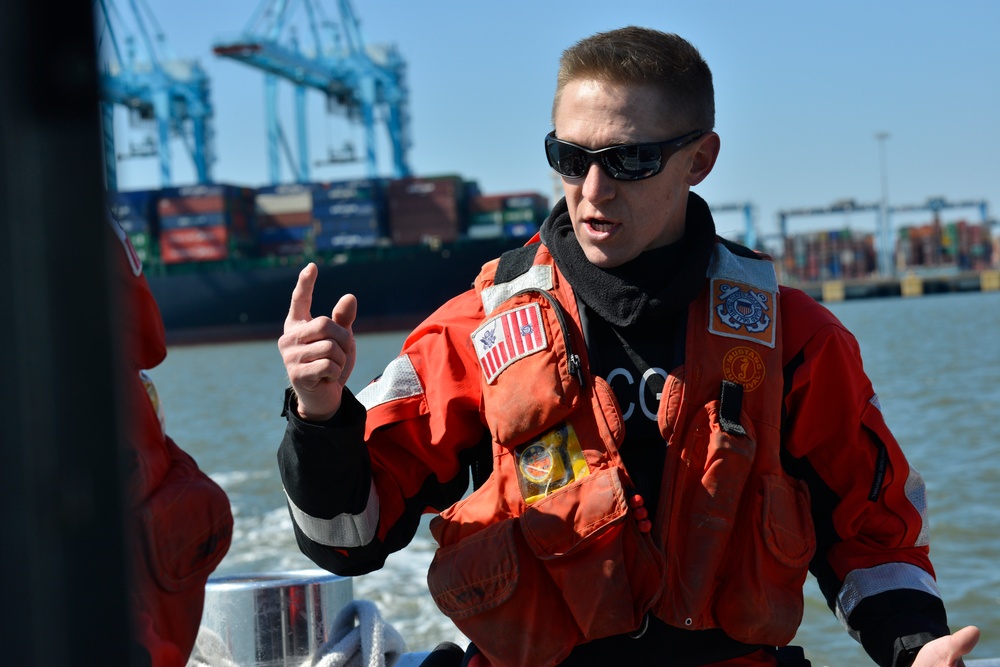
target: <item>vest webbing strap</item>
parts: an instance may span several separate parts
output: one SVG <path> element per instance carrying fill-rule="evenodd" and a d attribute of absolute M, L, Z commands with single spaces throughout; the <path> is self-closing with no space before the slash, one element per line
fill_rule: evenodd
<path fill-rule="evenodd" d="M 527 272 L 531 268 L 539 243 L 535 243 L 504 252 L 501 256 L 494 277 L 494 284 L 500 284 L 508 282 Z M 491 440 L 488 430 L 483 439 L 472 448 L 469 453 L 469 460 L 472 476 L 473 490 L 478 490 L 491 474 L 493 470 L 493 462 Z"/>

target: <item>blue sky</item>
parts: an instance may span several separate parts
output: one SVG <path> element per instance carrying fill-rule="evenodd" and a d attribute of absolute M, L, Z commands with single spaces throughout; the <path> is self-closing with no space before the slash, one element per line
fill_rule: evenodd
<path fill-rule="evenodd" d="M 416 175 L 460 174 L 490 194 L 533 190 L 553 197 L 555 184 L 542 154 L 542 138 L 550 129 L 550 107 L 560 51 L 583 36 L 632 23 L 678 33 L 699 47 L 714 72 L 722 152 L 714 172 L 696 190 L 714 204 L 752 203 L 760 233 L 776 232 L 778 211 L 804 207 L 822 207 L 844 198 L 872 204 L 881 198 L 879 132 L 889 132 L 885 147 L 890 205 L 919 204 L 934 196 L 956 202 L 986 200 L 994 217 L 1000 201 L 1000 3 L 984 0 L 949 3 L 921 1 L 753 2 L 593 1 L 353 0 L 367 44 L 395 43 L 407 63 L 412 141 L 409 161 Z M 269 184 L 264 123 L 263 73 L 212 54 L 212 42 L 240 34 L 257 8 L 257 0 L 147 0 L 176 57 L 198 60 L 211 78 L 217 160 L 212 168 L 215 181 L 254 186 Z M 363 130 L 327 116 L 319 93 L 310 93 L 310 149 L 314 159 L 350 140 L 363 151 Z M 875 229 L 874 215 L 858 213 L 792 218 L 792 231 L 834 228 Z M 139 158 L 119 164 L 120 189 L 146 189 L 160 186 L 155 160 Z M 313 170 L 312 180 L 338 180 L 365 176 L 363 163 Z M 174 184 L 194 182 L 190 162 L 179 145 L 174 146 Z M 281 85 L 283 123 L 287 134 L 294 134 L 290 85 Z M 742 231 L 742 215 L 720 212 L 716 224 L 722 233 Z M 115 131 L 121 143 L 142 139 L 119 116 Z M 978 209 L 945 211 L 944 220 L 979 220 Z M 896 225 L 929 222 L 930 213 L 896 215 Z M 340 16 L 333 0 L 322 0 L 328 16 Z M 392 166 L 385 158 L 379 168 L 387 176 Z M 120 10 L 127 15 L 128 4 L 119 0 Z"/>

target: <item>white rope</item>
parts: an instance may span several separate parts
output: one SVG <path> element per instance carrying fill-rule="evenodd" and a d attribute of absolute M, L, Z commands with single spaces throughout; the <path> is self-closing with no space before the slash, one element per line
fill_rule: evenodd
<path fill-rule="evenodd" d="M 228 647 L 220 636 L 205 626 L 201 626 L 191 655 L 185 667 L 240 667 L 233 659 Z"/>
<path fill-rule="evenodd" d="M 301 667 L 392 667 L 406 650 L 405 641 L 395 628 L 385 623 L 375 604 L 366 600 L 354 600 L 339 612 L 332 626 L 330 639 L 318 648 L 312 659 L 305 662 Z"/>

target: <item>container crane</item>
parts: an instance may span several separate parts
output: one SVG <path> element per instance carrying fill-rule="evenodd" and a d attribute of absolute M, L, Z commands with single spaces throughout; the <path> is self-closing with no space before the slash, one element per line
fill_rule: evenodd
<path fill-rule="evenodd" d="M 170 52 L 163 34 L 157 25 L 155 40 L 150 36 L 146 18 L 156 27 L 155 18 L 147 7 L 141 12 L 136 0 L 128 0 L 135 25 L 141 36 L 146 59 L 139 58 L 136 53 L 136 41 L 112 0 L 95 0 L 95 16 L 101 53 L 100 89 L 104 124 L 105 164 L 108 189 L 117 189 L 117 160 L 121 158 L 159 155 L 161 187 L 172 186 L 172 179 L 170 138 L 179 137 L 183 142 L 192 160 L 197 182 L 203 184 L 212 182 L 211 168 L 214 158 L 211 149 L 211 121 L 214 113 L 210 98 L 209 79 L 197 61 L 163 58 Z M 151 136 L 137 146 L 131 145 L 128 153 L 116 154 L 113 126 L 113 111 L 116 104 L 129 110 L 133 120 L 156 122 L 156 140 Z M 123 54 L 120 42 L 122 38 L 128 50 Z"/>
<path fill-rule="evenodd" d="M 787 223 L 788 217 L 836 213 L 848 213 L 874 211 L 879 217 L 880 240 L 878 252 L 880 273 L 886 276 L 893 274 L 895 264 L 894 259 L 895 252 L 891 235 L 891 216 L 896 213 L 919 211 L 932 211 L 936 217 L 941 210 L 956 208 L 978 208 L 983 224 L 988 224 L 988 206 L 985 200 L 950 202 L 942 197 L 934 197 L 921 204 L 890 206 L 886 209 L 886 220 L 882 222 L 881 203 L 860 204 L 851 199 L 840 200 L 827 207 L 807 208 L 783 210 L 778 212 L 780 233 L 783 241 L 787 236 Z"/>
<path fill-rule="evenodd" d="M 298 182 L 309 182 L 310 168 L 307 142 L 305 92 L 309 88 L 325 93 L 328 112 L 345 111 L 349 121 L 363 124 L 367 144 L 366 161 L 369 178 L 377 178 L 375 128 L 378 121 L 384 121 L 392 147 L 393 175 L 398 178 L 411 174 L 406 157 L 410 144 L 407 113 L 408 93 L 405 83 L 405 63 L 394 46 L 366 47 L 357 17 L 349 0 L 338 0 L 340 28 L 325 18 L 318 0 L 303 0 L 313 47 L 309 52 L 303 51 L 291 29 L 285 42 L 279 41 L 290 24 L 293 3 L 282 0 L 264 0 L 240 38 L 233 41 L 217 41 L 212 48 L 217 55 L 238 61 L 265 72 L 265 94 L 269 171 L 272 184 L 276 185 L 281 181 L 279 149 L 283 149 Z M 298 160 L 294 159 L 278 118 L 277 83 L 278 78 L 290 81 L 295 87 Z M 350 160 L 354 149 L 348 145 L 340 155 L 331 153 L 331 161 Z"/>
<path fill-rule="evenodd" d="M 881 218 L 881 203 L 859 203 L 852 199 L 841 199 L 825 207 L 798 208 L 778 211 L 779 229 L 783 249 L 788 235 L 788 217 L 821 215 L 841 213 L 846 214 L 873 211 Z M 892 271 L 894 250 L 886 234 L 881 234 L 877 249 L 879 272 L 885 275 L 890 275 Z M 888 225 L 882 225 L 880 220 L 879 229 L 886 229 Z"/>
<path fill-rule="evenodd" d="M 972 200 L 953 202 L 948 201 L 942 197 L 928 198 L 923 204 L 895 206 L 889 208 L 889 213 L 921 211 L 931 211 L 935 216 L 939 215 L 940 211 L 947 209 L 964 208 L 978 209 L 982 224 L 986 225 L 989 221 L 988 214 L 988 203 L 984 200 Z"/>

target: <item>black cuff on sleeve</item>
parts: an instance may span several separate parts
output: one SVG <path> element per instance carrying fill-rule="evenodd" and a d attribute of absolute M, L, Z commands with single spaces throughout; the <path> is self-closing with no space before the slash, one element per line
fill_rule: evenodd
<path fill-rule="evenodd" d="M 290 422 L 296 422 L 301 424 L 320 425 L 339 428 L 350 428 L 360 422 L 363 427 L 367 411 L 348 388 L 344 387 L 340 409 L 330 419 L 324 422 L 314 422 L 301 419 L 297 411 L 297 397 L 292 387 L 285 388 L 282 410 L 280 416 L 285 417 Z"/>
<path fill-rule="evenodd" d="M 344 512 L 357 513 L 364 510 L 368 499 L 371 472 L 370 461 L 364 439 L 366 412 L 364 406 L 345 388 L 341 409 L 330 419 L 320 424 L 299 419 L 295 404 L 295 397 L 287 392 L 285 416 L 288 422 L 278 453 L 279 470 L 285 490 L 298 507 L 312 516 L 331 517 Z"/>
<path fill-rule="evenodd" d="M 943 602 L 937 597 L 925 592 L 909 589 L 898 589 L 875 595 L 862 601 L 849 617 L 849 625 L 859 633 L 861 643 L 865 650 L 880 667 L 909 667 L 918 650 L 925 644 L 933 639 L 950 634 Z"/>
<path fill-rule="evenodd" d="M 898 638 L 894 643 L 894 658 L 893 667 L 910 667 L 914 661 L 916 656 L 920 649 L 927 643 L 943 635 L 929 632 L 923 632 Z"/>

